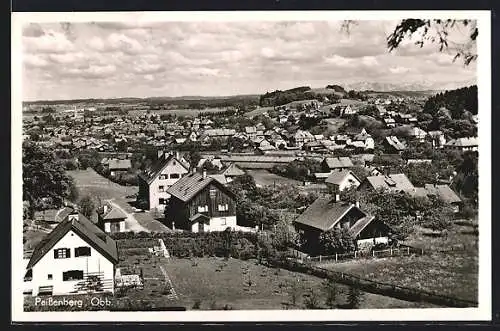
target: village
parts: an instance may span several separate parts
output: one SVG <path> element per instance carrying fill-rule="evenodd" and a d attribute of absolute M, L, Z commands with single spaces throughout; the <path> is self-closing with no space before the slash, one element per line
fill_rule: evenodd
<path fill-rule="evenodd" d="M 477 109 L 458 108 L 451 100 L 476 94 L 475 86 L 448 92 L 404 93 L 348 92 L 338 85 L 319 89 L 299 88 L 251 97 L 220 108 L 189 99 L 192 109 L 172 105 L 133 101 L 116 104 L 94 103 L 53 105 L 49 103 L 24 105 L 23 146 L 33 159 L 52 160 L 67 177 L 70 194 L 56 199 L 50 195 L 25 198 L 24 239 L 26 271 L 24 281 L 25 309 L 38 310 L 34 297 L 85 297 L 97 293 L 111 299 L 114 310 L 169 309 L 275 309 L 453 307 L 477 307 L 477 151 Z"/>

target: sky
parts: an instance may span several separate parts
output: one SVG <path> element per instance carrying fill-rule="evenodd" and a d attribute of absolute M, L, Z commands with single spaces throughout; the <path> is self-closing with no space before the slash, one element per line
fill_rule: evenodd
<path fill-rule="evenodd" d="M 465 82 L 476 81 L 476 63 L 466 66 L 459 60 L 453 62 L 453 52 L 440 52 L 437 44 L 429 43 L 420 48 L 409 38 L 393 52 L 388 52 L 386 40 L 396 25 L 397 21 L 355 21 L 347 31 L 341 27 L 343 21 L 181 22 L 125 22 L 53 23 L 31 23 L 24 26 L 22 39 L 23 83 L 23 97 L 24 101 L 93 98 L 171 96 L 224 96 L 240 94 L 261 94 L 269 91 L 300 86 L 323 87 L 329 84 L 349 85 L 360 82 L 378 82 L 406 86 L 413 84 L 437 89 L 455 84 L 458 88 Z M 458 43 L 463 42 L 466 30 L 455 28 L 449 38 Z"/>

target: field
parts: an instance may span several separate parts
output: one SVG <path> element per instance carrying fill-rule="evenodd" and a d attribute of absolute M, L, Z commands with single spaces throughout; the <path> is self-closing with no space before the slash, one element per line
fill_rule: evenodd
<path fill-rule="evenodd" d="M 185 259 L 173 258 L 169 259 L 149 256 L 145 247 L 135 249 L 129 248 L 120 250 L 121 266 L 141 268 L 146 279 L 144 283 L 144 290 L 135 290 L 124 295 L 132 301 L 151 297 L 157 306 L 173 304 L 191 309 L 197 305 L 201 310 L 216 309 L 270 309 L 304 309 L 307 294 L 312 290 L 316 293 L 319 308 L 325 308 L 325 293 L 322 279 L 281 269 L 276 269 L 257 264 L 254 260 L 243 261 L 236 259 L 230 259 L 226 261 L 222 258 L 203 258 Z M 363 292 L 360 296 L 361 300 L 359 308 L 411 308 L 422 307 L 422 303 L 414 303 Z M 171 282 L 178 299 L 169 298 L 163 294 L 165 283 L 161 271 L 162 267 L 166 272 Z M 338 291 L 337 305 L 341 307 L 346 305 L 348 288 L 343 285 L 338 285 Z M 292 292 L 296 297 L 295 306 L 291 306 Z"/>
<path fill-rule="evenodd" d="M 70 176 L 74 178 L 75 183 L 79 190 L 81 196 L 87 195 L 94 196 L 98 196 L 102 199 L 124 198 L 137 192 L 138 190 L 137 186 L 123 186 L 115 183 L 102 176 L 90 168 L 86 170 L 80 170 L 66 171 Z"/>
<path fill-rule="evenodd" d="M 327 118 L 329 119 L 325 119 L 325 121 L 327 124 L 327 129 L 333 133 L 337 133 L 340 127 L 342 127 L 346 121 L 346 119 L 340 118 Z"/>
<path fill-rule="evenodd" d="M 248 174 L 249 174 L 254 178 L 257 185 L 267 186 L 270 185 L 301 185 L 301 182 L 296 180 L 280 176 L 272 173 L 266 170 L 247 170 Z"/>
<path fill-rule="evenodd" d="M 255 116 L 257 116 L 261 115 L 265 112 L 267 112 L 274 109 L 274 107 L 261 107 L 259 108 L 258 108 L 249 112 L 245 113 L 245 116 L 251 118 Z"/>
<path fill-rule="evenodd" d="M 461 299 L 477 301 L 478 289 L 478 250 L 474 243 L 477 242 L 477 236 L 470 231 L 470 227 L 455 225 L 447 237 L 426 237 L 424 230 L 420 230 L 407 242 L 415 247 L 422 248 L 430 253 L 422 256 L 398 257 L 379 259 L 358 260 L 340 263 L 332 263 L 322 266 L 332 270 L 355 274 L 364 278 L 381 282 L 428 291 Z M 446 252 L 438 252 L 437 250 L 451 249 L 453 247 L 457 249 Z"/>

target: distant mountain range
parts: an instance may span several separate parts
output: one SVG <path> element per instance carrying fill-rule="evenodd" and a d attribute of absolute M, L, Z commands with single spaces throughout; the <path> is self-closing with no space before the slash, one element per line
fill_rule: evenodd
<path fill-rule="evenodd" d="M 451 82 L 446 84 L 423 80 L 418 82 L 398 83 L 368 82 L 363 82 L 347 83 L 343 85 L 346 90 L 367 91 L 392 92 L 393 91 L 439 91 L 450 90 L 472 85 L 476 85 L 476 81 L 474 79 L 458 82 Z"/>

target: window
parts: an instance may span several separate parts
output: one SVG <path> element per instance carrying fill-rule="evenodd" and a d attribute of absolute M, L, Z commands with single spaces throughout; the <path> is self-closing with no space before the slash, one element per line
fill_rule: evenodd
<path fill-rule="evenodd" d="M 221 225 L 226 225 L 226 218 L 221 218 Z"/>
<path fill-rule="evenodd" d="M 160 175 L 159 178 L 160 180 L 164 180 L 167 179 L 167 175 Z"/>
<path fill-rule="evenodd" d="M 228 208 L 228 204 L 224 204 L 226 205 L 218 205 L 218 211 L 226 211 L 230 210 Z"/>
<path fill-rule="evenodd" d="M 210 198 L 214 198 L 216 195 L 216 189 L 210 189 L 209 193 L 210 197 Z"/>
<path fill-rule="evenodd" d="M 165 200 L 167 200 L 163 198 L 159 198 L 159 204 L 162 205 L 166 204 Z"/>
<path fill-rule="evenodd" d="M 54 252 L 54 257 L 55 259 L 70 258 L 70 249 L 68 248 L 61 248 L 59 249 L 55 249 Z"/>
<path fill-rule="evenodd" d="M 159 192 L 164 192 L 165 188 L 162 184 L 160 187 L 159 185 Z"/>
<path fill-rule="evenodd" d="M 198 206 L 198 212 L 200 213 L 204 212 L 208 212 L 208 205 L 204 205 L 206 206 Z"/>
<path fill-rule="evenodd" d="M 63 281 L 82 280 L 83 278 L 83 271 L 81 270 L 73 270 L 69 271 L 63 272 Z"/>
<path fill-rule="evenodd" d="M 48 274 L 47 277 L 48 280 L 52 280 L 53 279 L 53 275 L 52 274 Z"/>
<path fill-rule="evenodd" d="M 89 256 L 91 255 L 91 251 L 90 247 L 79 247 L 75 248 L 75 257 L 84 256 Z"/>
<path fill-rule="evenodd" d="M 180 178 L 180 174 L 176 173 L 172 173 L 171 175 L 170 173 L 170 179 L 176 179 Z"/>

